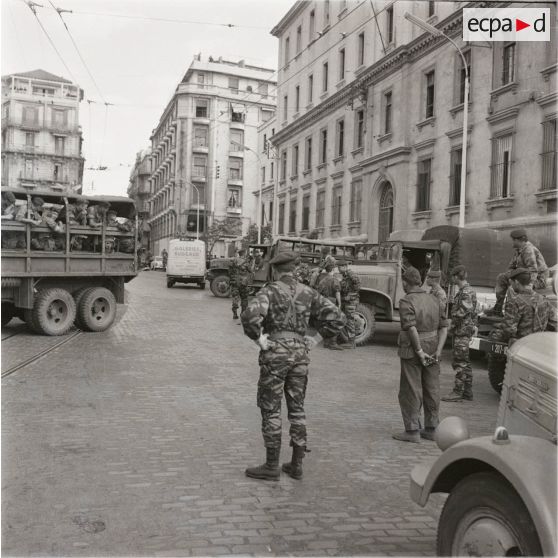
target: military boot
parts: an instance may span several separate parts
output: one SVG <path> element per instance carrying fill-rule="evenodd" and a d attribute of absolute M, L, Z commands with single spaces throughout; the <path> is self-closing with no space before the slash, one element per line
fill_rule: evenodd
<path fill-rule="evenodd" d="M 233 314 L 233 319 L 237 319 L 239 318 L 236 307 L 235 309 L 232 310 Z"/>
<path fill-rule="evenodd" d="M 293 445 L 292 459 L 290 463 L 284 463 L 282 466 L 282 470 L 288 474 L 291 478 L 298 480 L 302 478 L 303 474 L 302 463 L 306 450 L 304 446 Z"/>
<path fill-rule="evenodd" d="M 441 398 L 442 401 L 451 402 L 460 402 L 464 400 L 463 394 L 463 390 L 462 389 L 454 388 L 448 395 Z"/>
<path fill-rule="evenodd" d="M 462 398 L 465 400 L 470 401 L 474 400 L 473 399 L 473 395 L 472 388 L 471 386 L 465 386 L 463 390 Z"/>
<path fill-rule="evenodd" d="M 280 447 L 272 448 L 266 447 L 266 463 L 256 467 L 248 468 L 245 471 L 246 476 L 253 478 L 264 480 L 279 480 L 280 475 L 279 464 Z"/>
<path fill-rule="evenodd" d="M 337 344 L 337 340 L 336 337 L 331 337 L 329 338 L 325 338 L 323 344 L 324 348 L 327 348 L 333 350 L 343 350 L 342 347 Z"/>

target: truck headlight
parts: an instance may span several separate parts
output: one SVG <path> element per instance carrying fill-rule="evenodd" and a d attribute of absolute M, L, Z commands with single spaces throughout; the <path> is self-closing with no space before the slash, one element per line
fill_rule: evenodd
<path fill-rule="evenodd" d="M 443 451 L 455 444 L 469 438 L 469 433 L 467 423 L 461 418 L 453 415 L 442 420 L 436 429 L 435 436 L 438 447 Z"/>

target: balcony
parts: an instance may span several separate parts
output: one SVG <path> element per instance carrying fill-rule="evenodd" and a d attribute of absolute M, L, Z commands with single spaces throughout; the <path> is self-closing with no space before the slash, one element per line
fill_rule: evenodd
<path fill-rule="evenodd" d="M 65 149 L 64 151 L 57 150 L 53 147 L 46 146 L 35 146 L 16 144 L 9 144 L 3 146 L 3 151 L 6 153 L 18 153 L 38 156 L 39 155 L 45 155 L 55 157 L 66 158 L 83 159 L 81 153 L 71 153 L 69 149 Z"/>

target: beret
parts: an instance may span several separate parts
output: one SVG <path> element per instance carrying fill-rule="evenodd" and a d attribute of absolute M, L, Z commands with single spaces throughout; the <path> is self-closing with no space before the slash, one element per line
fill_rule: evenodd
<path fill-rule="evenodd" d="M 337 259 L 336 264 L 337 262 L 337 266 L 344 266 L 349 264 L 350 263 L 346 260 L 342 258 L 341 259 Z"/>
<path fill-rule="evenodd" d="M 281 251 L 269 261 L 271 265 L 283 265 L 292 263 L 295 264 L 299 257 L 298 254 L 291 251 Z"/>
<path fill-rule="evenodd" d="M 528 269 L 522 268 L 517 268 L 515 269 L 510 271 L 509 273 L 509 277 L 511 278 L 515 278 L 520 275 L 525 275 L 523 274 L 530 276 L 530 273 Z"/>
<path fill-rule="evenodd" d="M 422 282 L 421 277 L 419 272 L 416 268 L 412 267 L 411 267 L 407 269 L 403 275 L 403 280 L 404 280 L 408 283 L 415 285 L 420 285 Z"/>
<path fill-rule="evenodd" d="M 437 270 L 431 270 L 427 273 L 427 277 L 436 278 L 440 278 L 441 276 L 441 271 Z"/>
<path fill-rule="evenodd" d="M 452 276 L 457 274 L 459 273 L 466 272 L 466 267 L 463 265 L 459 265 L 454 267 L 451 273 Z"/>
<path fill-rule="evenodd" d="M 517 229 L 512 231 L 511 231 L 510 235 L 512 239 L 515 239 L 523 237 L 527 237 L 527 231 L 524 229 Z"/>

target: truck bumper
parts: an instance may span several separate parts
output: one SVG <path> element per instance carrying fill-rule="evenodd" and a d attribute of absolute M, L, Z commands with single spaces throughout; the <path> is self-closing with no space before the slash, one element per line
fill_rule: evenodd
<path fill-rule="evenodd" d="M 489 354 L 493 354 L 505 356 L 508 350 L 508 345 L 505 343 L 484 338 L 476 336 L 478 337 L 472 337 L 469 346 L 470 349 L 481 351 L 485 352 Z"/>

